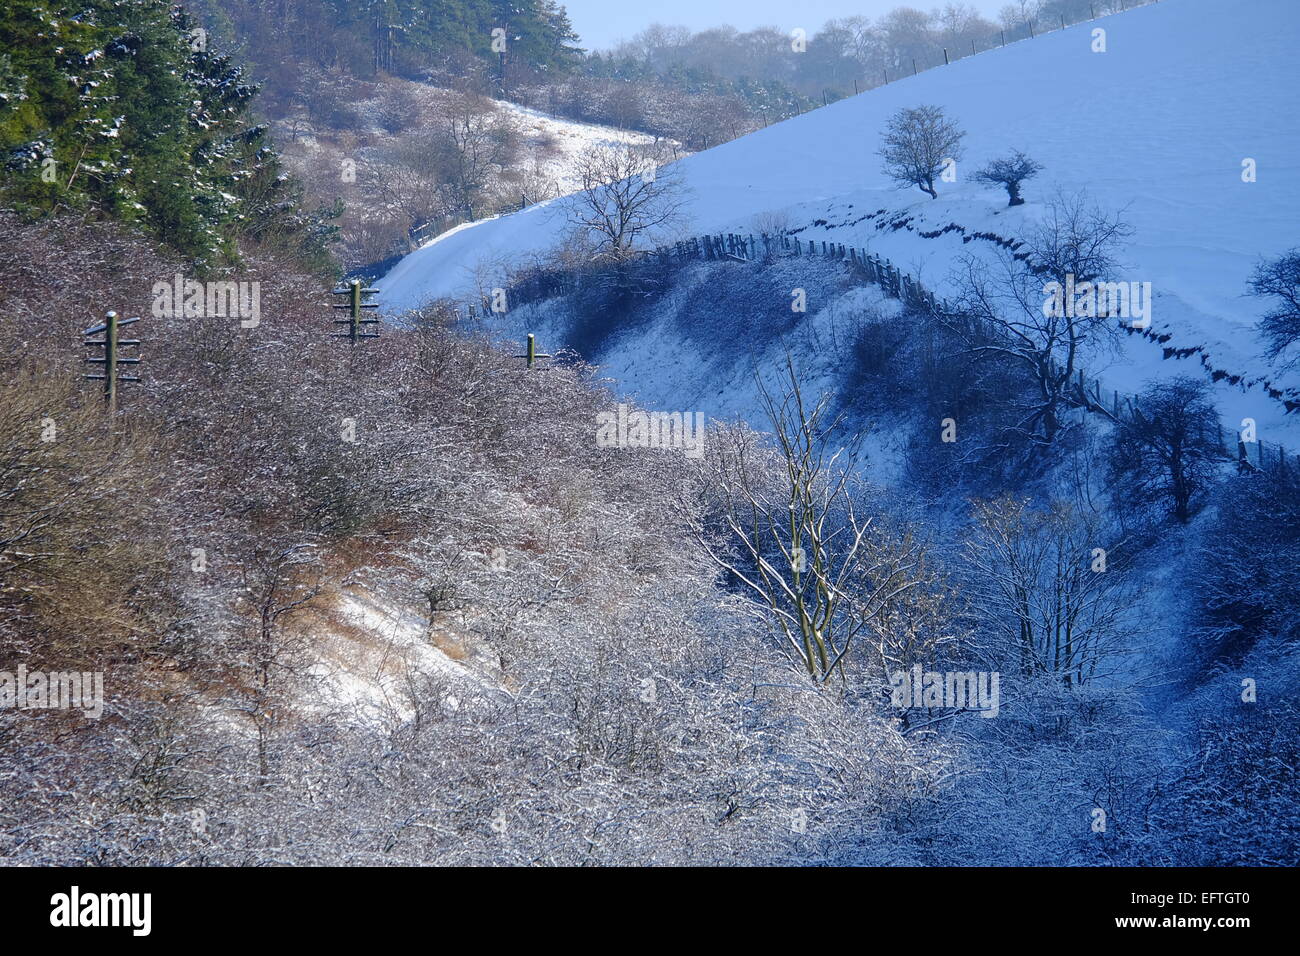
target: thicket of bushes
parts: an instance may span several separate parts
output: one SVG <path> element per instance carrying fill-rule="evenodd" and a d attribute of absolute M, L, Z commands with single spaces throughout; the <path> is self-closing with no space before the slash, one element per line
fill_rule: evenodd
<path fill-rule="evenodd" d="M 5 383 L 0 418 L 0 661 L 104 671 L 108 710 L 98 723 L 67 712 L 0 712 L 0 857 L 19 863 L 525 863 L 710 862 L 819 857 L 856 839 L 872 819 L 932 789 L 947 756 L 936 741 L 908 741 L 888 719 L 797 683 L 762 632 L 736 614 L 683 527 L 704 501 L 681 458 L 594 446 L 594 413 L 610 404 L 579 364 L 526 372 L 516 358 L 444 328 L 436 316 L 355 347 L 335 338 L 316 283 L 283 260 L 248 258 L 248 271 L 262 280 L 262 325 L 243 331 L 234 319 L 157 319 L 148 314 L 151 284 L 176 268 L 113 227 L 64 221 L 3 229 L 0 255 L 16 265 L 0 328 Z M 338 636 L 333 609 L 360 585 L 469 649 L 464 674 L 412 670 L 387 716 L 362 716 L 331 693 L 312 665 Z M 142 385 L 123 385 L 120 414 L 109 419 L 83 373 L 80 332 L 107 303 L 145 316 L 131 331 L 143 341 Z M 42 442 L 42 418 L 57 424 L 56 440 Z"/>
<path fill-rule="evenodd" d="M 153 283 L 187 269 L 118 227 L 59 218 L 33 226 L 0 213 L 0 257 L 12 265 L 0 307 L 0 662 L 106 672 L 108 710 L 98 723 L 71 713 L 0 712 L 0 858 L 27 863 L 566 863 L 812 861 L 904 863 L 1276 863 L 1294 861 L 1295 673 L 1294 546 L 1300 539 L 1297 477 L 1277 471 L 1228 477 L 1226 466 L 1199 460 L 1186 507 L 1121 512 L 1114 474 L 1140 476 L 1151 494 L 1174 501 L 1161 441 L 1198 435 L 1199 394 L 1174 403 L 1191 431 L 1111 427 L 1075 409 L 1050 447 L 1026 440 L 1018 425 L 1036 387 L 1017 364 L 973 358 L 960 331 L 913 316 L 853 315 L 850 266 L 816 260 L 697 264 L 638 261 L 583 273 L 572 295 L 526 307 L 574 318 L 572 330 L 594 360 L 620 330 L 671 311 L 679 335 L 699 348 L 748 341 L 756 355 L 800 335 L 850 364 L 837 405 L 854 422 L 883 421 L 906 437 L 907 481 L 887 490 L 854 483 L 854 506 L 878 523 L 869 544 L 887 568 L 904 559 L 919 586 L 876 607 L 840 679 L 818 688 L 780 648 L 767 619 L 697 545 L 700 528 L 726 550 L 717 475 L 746 472 L 769 501 L 781 501 L 786 464 L 743 426 L 713 432 L 703 466 L 657 451 L 596 448 L 595 415 L 613 404 L 579 360 L 527 372 L 512 354 L 448 326 L 436 307 L 355 347 L 336 338 L 320 285 L 289 255 L 249 253 L 243 276 L 262 282 L 262 322 L 152 317 Z M 359 712 L 316 667 L 332 641 L 377 639 L 339 615 L 360 587 L 428 628 L 421 645 L 453 649 L 463 667 L 410 669 L 381 713 Z M 1003 673 L 1000 719 L 892 711 L 886 672 L 910 665 Z M 122 412 L 109 417 L 84 374 L 80 332 L 110 306 L 141 320 L 144 383 L 123 385 Z M 1154 629 L 1142 601 L 1157 537 L 1176 553 L 1190 606 L 1164 635 L 1176 637 L 1169 673 L 1127 673 Z M 806 333 L 820 308 L 838 309 L 818 337 Z M 1241 701 L 1238 677 L 1257 680 L 1259 700 Z M 808 293 L 810 314 L 790 310 L 794 285 Z M 943 417 L 956 418 L 958 441 L 941 441 Z"/>

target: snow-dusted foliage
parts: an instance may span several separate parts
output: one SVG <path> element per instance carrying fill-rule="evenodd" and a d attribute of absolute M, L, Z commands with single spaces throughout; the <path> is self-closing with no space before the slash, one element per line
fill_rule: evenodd
<path fill-rule="evenodd" d="M 2 636 L 5 659 L 104 671 L 106 711 L 98 722 L 74 712 L 5 711 L 0 854 L 16 863 L 513 863 L 748 862 L 822 858 L 881 815 L 934 788 L 949 758 L 936 741 L 907 739 L 891 719 L 805 681 L 751 618 L 740 615 L 686 528 L 707 506 L 700 482 L 681 457 L 595 446 L 593 420 L 607 401 L 580 363 L 528 370 L 508 353 L 462 337 L 431 313 L 358 347 L 319 334 L 328 320 L 274 262 L 249 263 L 266 281 L 258 336 L 225 319 L 142 319 L 139 335 L 150 342 L 147 382 L 124 396 L 119 423 L 108 433 L 95 394 L 10 378 L 0 428 L 7 473 Z M 76 324 L 52 318 L 119 267 L 166 270 L 164 262 L 132 262 L 112 233 L 87 229 L 77 240 L 100 251 L 76 259 L 81 288 L 51 301 L 44 286 L 21 280 L 11 304 L 21 321 L 4 325 L 4 354 L 44 363 L 51 384 L 79 372 L 63 344 Z M 71 264 L 51 247 L 51 232 L 33 229 L 5 251 L 21 264 L 43 263 L 42 284 Z M 40 481 L 82 490 L 85 506 L 69 510 Z M 408 621 L 418 647 L 401 643 L 380 619 Z M 59 425 L 57 440 L 43 446 L 37 411 Z M 34 550 L 43 564 L 25 567 L 17 556 Z M 77 635 L 67 648 L 50 637 Z"/>
<path fill-rule="evenodd" d="M 1155 385 L 1121 412 L 1061 378 L 1052 442 L 1023 428 L 1044 398 L 1042 385 L 1016 354 L 971 339 L 975 311 L 943 321 L 867 292 L 855 264 L 784 254 L 749 262 L 688 262 L 676 268 L 652 257 L 623 266 L 624 289 L 601 278 L 609 267 L 576 268 L 570 291 L 516 307 L 498 328 L 544 328 L 547 340 L 580 344 L 622 387 L 654 406 L 696 405 L 719 417 L 742 417 L 777 440 L 735 425 L 719 432 L 707 460 L 718 502 L 701 515 L 724 573 L 718 582 L 749 602 L 750 619 L 808 670 L 800 641 L 809 637 L 815 674 L 821 611 L 840 595 L 839 567 L 865 518 L 891 532 L 875 542 L 864 577 L 876 586 L 904 567 L 900 599 L 886 607 L 860 606 L 861 617 L 825 615 L 828 646 L 853 634 L 842 690 L 854 707 L 892 717 L 907 741 L 934 740 L 950 755 L 938 788 L 875 819 L 829 855 L 838 862 L 937 864 L 1080 864 L 1275 863 L 1295 858 L 1290 752 L 1297 736 L 1287 708 L 1296 664 L 1291 542 L 1295 500 L 1293 459 L 1238 469 L 1222 444 L 1218 414 L 1204 385 Z M 821 447 L 816 440 L 780 445 L 782 411 L 799 404 L 788 369 L 798 367 L 805 419 L 836 423 L 816 432 L 880 484 L 863 488 L 864 512 L 823 507 L 800 491 Z M 891 694 L 899 675 L 918 667 L 941 675 L 998 672 L 1001 683 L 997 720 L 940 706 L 898 710 Z M 817 520 L 825 514 L 838 538 L 819 546 Z M 810 315 L 791 310 L 790 288 L 804 292 Z M 781 465 L 761 480 L 751 470 L 770 459 Z M 817 555 L 798 575 L 796 547 Z M 1249 773 L 1228 762 L 1257 759 Z M 1066 242 L 1074 262 L 1088 250 Z M 854 432 L 866 435 L 856 459 Z M 801 589 L 826 585 L 810 600 Z"/>
<path fill-rule="evenodd" d="M 370 290 L 326 287 L 303 217 L 256 128 L 239 134 L 251 191 L 218 246 L 149 243 L 135 214 L 36 207 L 32 197 L 80 194 L 68 179 L 18 192 L 0 217 L 0 864 L 417 865 L 845 864 L 1292 865 L 1299 861 L 1300 487 L 1293 352 L 1294 129 L 1266 122 L 1294 85 L 1295 14 L 1279 0 L 1251 0 L 1263 17 L 1210 17 L 1206 0 L 1151 5 L 1104 20 L 1112 44 L 1064 21 L 1085 15 L 1076 0 L 1023 1 L 1002 18 L 1012 41 L 1054 14 L 1060 28 L 673 162 L 675 145 L 584 127 L 564 150 L 552 121 L 472 92 L 486 84 L 553 97 L 600 89 L 594 108 L 630 118 L 649 103 L 616 89 L 627 60 L 641 58 L 650 93 L 671 88 L 659 72 L 698 39 L 658 29 L 575 84 L 567 18 L 550 0 L 513 3 L 520 55 L 443 34 L 485 3 L 389 5 L 410 14 L 401 32 L 368 17 L 318 38 L 300 29 L 328 5 L 294 5 L 293 54 L 346 35 L 332 62 L 377 75 L 361 89 L 319 64 L 282 120 L 322 171 L 356 157 L 349 182 L 378 206 L 349 216 L 357 256 L 422 220 L 436 235 Z M 835 23 L 809 68 L 833 73 L 836 57 L 888 69 L 993 28 L 957 8 Z M 0 57 L 0 134 L 19 137 L 18 174 L 75 145 L 77 130 L 44 131 L 28 97 L 41 58 Z M 383 75 L 426 68 L 466 84 L 453 94 Z M 207 83 L 236 82 L 226 60 L 199 57 Z M 1038 166 L 1037 156 L 1062 188 L 1019 190 Z M 167 19 L 168 64 L 194 63 Z M 261 5 L 232 3 L 240 24 L 266 24 Z M 45 38 L 94 39 L 71 19 Z M 204 166 L 168 152 L 156 169 Z M 129 355 L 115 392 L 107 362 Z M 890 173 L 929 197 L 903 198 Z M 100 15 L 131 5 L 94 0 Z"/>

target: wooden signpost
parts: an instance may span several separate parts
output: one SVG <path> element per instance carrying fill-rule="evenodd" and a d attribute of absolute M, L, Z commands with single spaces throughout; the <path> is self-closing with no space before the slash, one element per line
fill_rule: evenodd
<path fill-rule="evenodd" d="M 552 357 L 549 353 L 538 353 L 536 350 L 535 338 L 534 334 L 530 333 L 527 336 L 526 354 L 515 356 L 517 358 L 526 358 L 526 368 L 532 369 L 536 359 Z"/>
<path fill-rule="evenodd" d="M 115 411 L 117 404 L 117 386 L 119 382 L 140 382 L 138 377 L 119 374 L 119 366 L 137 364 L 141 361 L 139 357 L 122 357 L 118 351 L 124 347 L 139 346 L 140 339 L 120 339 L 119 328 L 139 322 L 139 317 L 120 319 L 115 311 L 108 311 L 103 322 L 84 330 L 83 335 L 89 337 L 103 334 L 104 338 L 100 340 L 88 339 L 83 345 L 104 349 L 103 357 L 89 357 L 85 359 L 88 364 L 104 365 L 103 374 L 88 374 L 86 380 L 103 380 L 105 402 L 110 412 Z"/>
<path fill-rule="evenodd" d="M 349 325 L 348 331 L 333 333 L 332 337 L 348 338 L 354 345 L 360 338 L 379 338 L 379 332 L 362 332 L 363 325 L 379 324 L 379 318 L 363 318 L 363 310 L 379 308 L 378 304 L 365 302 L 362 297 L 373 294 L 379 290 L 363 288 L 360 280 L 353 280 L 346 288 L 335 290 L 331 294 L 348 297 L 348 302 L 332 304 L 333 309 L 345 309 L 350 312 L 347 318 L 336 320 L 336 324 Z"/>

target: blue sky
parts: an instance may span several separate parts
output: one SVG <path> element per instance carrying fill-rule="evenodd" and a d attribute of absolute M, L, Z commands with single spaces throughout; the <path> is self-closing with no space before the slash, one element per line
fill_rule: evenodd
<path fill-rule="evenodd" d="M 938 0 L 800 0 L 656 0 L 646 3 L 629 0 L 561 0 L 586 48 L 606 48 L 656 22 L 672 25 L 681 24 L 695 31 L 727 23 L 743 30 L 765 25 L 775 25 L 786 31 L 800 27 L 812 32 L 828 19 L 856 14 L 874 19 L 896 7 L 904 5 L 927 9 L 944 4 Z M 963 0 L 992 19 L 1007 0 Z"/>

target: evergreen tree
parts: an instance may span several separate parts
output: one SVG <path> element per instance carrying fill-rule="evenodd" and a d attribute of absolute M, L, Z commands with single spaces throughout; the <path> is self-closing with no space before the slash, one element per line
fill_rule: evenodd
<path fill-rule="evenodd" d="M 0 47 L 10 52 L 0 62 L 0 143 L 6 199 L 31 216 L 51 212 L 60 206 L 96 208 L 109 217 L 140 224 L 203 270 L 235 257 L 238 239 L 295 234 L 306 252 L 319 257 L 328 234 L 319 217 L 304 216 L 297 208 L 298 192 L 283 173 L 263 127 L 252 123 L 249 115 L 256 91 L 229 57 L 215 51 L 190 15 L 164 0 L 17 0 L 0 9 Z"/>

